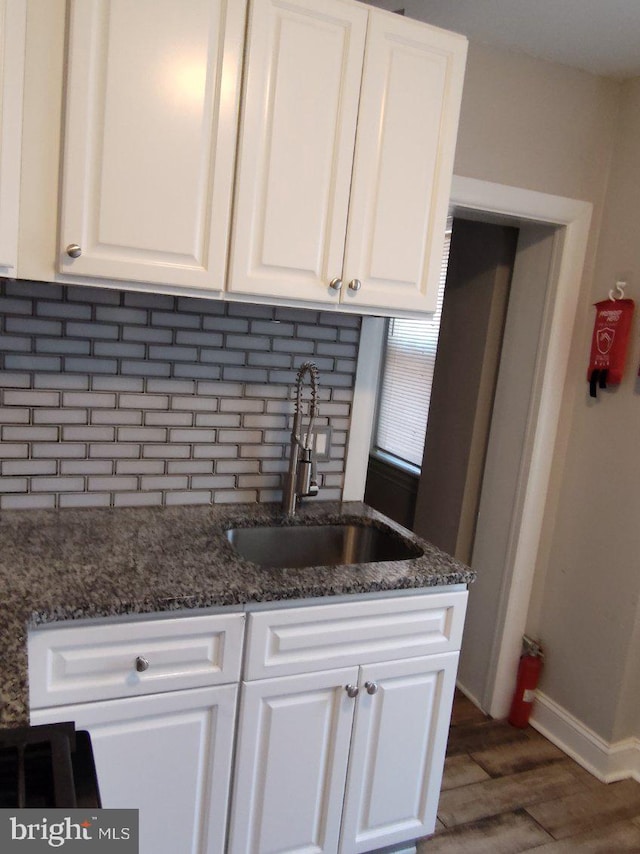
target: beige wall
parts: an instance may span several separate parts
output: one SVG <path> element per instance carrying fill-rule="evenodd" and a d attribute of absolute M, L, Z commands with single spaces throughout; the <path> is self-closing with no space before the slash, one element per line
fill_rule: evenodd
<path fill-rule="evenodd" d="M 576 335 L 575 350 L 582 355 L 582 365 L 571 374 L 570 382 L 581 387 L 571 414 L 571 429 L 543 591 L 539 596 L 538 628 L 551 653 L 544 684 L 545 692 L 609 742 L 640 733 L 640 669 L 638 665 L 640 574 L 640 388 L 636 377 L 640 355 L 637 318 L 632 337 L 627 374 L 619 388 L 600 394 L 596 403 L 586 393 L 584 375 L 594 310 L 590 311 L 589 323 Z M 603 298 L 618 277 L 629 279 L 628 295 L 639 301 L 640 266 L 640 78 L 622 86 L 621 108 L 616 130 L 615 145 L 589 303 Z"/>
<path fill-rule="evenodd" d="M 605 526 L 600 527 L 599 512 L 591 497 L 604 487 L 609 505 L 623 480 L 625 494 L 632 488 L 623 459 L 607 448 L 607 462 L 594 468 L 591 460 L 596 448 L 604 444 L 616 427 L 610 421 L 611 403 L 619 407 L 620 395 L 605 395 L 594 408 L 587 399 L 586 369 L 593 309 L 590 304 L 608 290 L 618 272 L 603 270 L 602 256 L 598 254 L 598 237 L 614 151 L 620 156 L 614 144 L 621 97 L 621 84 L 520 54 L 470 44 L 455 168 L 457 174 L 593 202 L 594 212 L 580 307 L 573 332 L 572 354 L 554 466 L 551 497 L 544 530 L 542 557 L 537 568 L 528 632 L 540 637 L 547 650 L 547 663 L 541 688 L 553 699 L 604 738 L 612 736 L 625 689 L 632 697 L 635 691 L 627 674 L 627 654 L 636 619 L 635 589 L 630 603 L 624 590 L 614 596 L 608 595 L 612 579 L 604 566 L 608 523 L 617 526 L 626 568 L 617 574 L 622 587 L 629 587 L 633 552 L 639 553 L 635 528 L 607 509 Z M 630 407 L 638 401 L 627 392 L 623 406 Z M 592 292 L 592 280 L 597 258 L 598 275 Z"/>

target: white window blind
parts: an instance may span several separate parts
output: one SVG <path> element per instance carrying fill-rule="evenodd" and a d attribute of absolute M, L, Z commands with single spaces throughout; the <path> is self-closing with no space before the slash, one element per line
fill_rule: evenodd
<path fill-rule="evenodd" d="M 447 224 L 436 310 L 433 316 L 426 319 L 406 319 L 394 318 L 389 321 L 382 375 L 379 393 L 377 426 L 375 434 L 375 449 L 419 468 L 422 462 L 442 308 L 449 253 L 452 223 L 450 219 Z"/>

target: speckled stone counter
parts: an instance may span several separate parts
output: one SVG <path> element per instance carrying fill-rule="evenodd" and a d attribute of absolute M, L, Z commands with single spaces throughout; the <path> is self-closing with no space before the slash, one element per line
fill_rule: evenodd
<path fill-rule="evenodd" d="M 293 520 L 284 518 L 276 505 L 248 505 L 43 511 L 5 511 L 0 517 L 0 724 L 22 724 L 28 720 L 28 700 L 26 639 L 29 626 L 53 621 L 315 597 L 351 594 L 472 582 L 474 574 L 470 569 L 359 502 L 318 502 L 304 506 Z M 375 526 L 386 524 L 401 536 L 409 537 L 425 551 L 421 558 L 341 566 L 288 569 L 262 568 L 241 558 L 224 537 L 226 529 L 236 526 L 330 523 L 356 520 Z"/>

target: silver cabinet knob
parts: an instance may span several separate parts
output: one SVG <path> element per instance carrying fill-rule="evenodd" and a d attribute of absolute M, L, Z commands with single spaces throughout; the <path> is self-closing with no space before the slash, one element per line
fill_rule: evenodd
<path fill-rule="evenodd" d="M 82 253 L 82 248 L 77 244 L 73 243 L 66 246 L 66 252 L 69 257 L 74 258 L 80 257 Z"/>
<path fill-rule="evenodd" d="M 377 683 L 371 681 L 367 681 L 364 686 L 366 690 L 369 695 L 373 695 L 377 693 L 378 689 Z"/>
<path fill-rule="evenodd" d="M 342 287 L 343 283 L 341 278 L 337 277 L 333 278 L 329 284 L 330 288 L 336 291 L 339 291 Z"/>
<path fill-rule="evenodd" d="M 350 698 L 356 698 L 359 693 L 359 687 L 348 683 L 345 687 L 345 691 Z"/>
<path fill-rule="evenodd" d="M 360 290 L 362 286 L 361 280 L 357 279 L 353 279 L 349 282 L 348 286 L 350 290 L 356 292 Z"/>
<path fill-rule="evenodd" d="M 142 656 L 137 656 L 135 662 L 136 672 L 142 672 L 146 671 L 149 667 L 149 662 L 146 658 Z"/>

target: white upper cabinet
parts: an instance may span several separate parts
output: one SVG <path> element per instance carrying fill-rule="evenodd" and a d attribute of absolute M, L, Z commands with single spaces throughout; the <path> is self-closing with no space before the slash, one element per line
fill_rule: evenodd
<path fill-rule="evenodd" d="M 0 0 L 0 275 L 16 276 L 18 245 L 18 227 L 21 157 L 26 11 L 26 0 Z"/>
<path fill-rule="evenodd" d="M 466 58 L 465 38 L 395 15 L 342 0 L 255 0 L 250 18 L 246 88 L 241 127 L 234 226 L 228 284 L 229 292 L 337 304 L 360 310 L 434 311 Z"/>
<path fill-rule="evenodd" d="M 67 79 L 59 256 L 59 273 L 220 290 L 224 285 L 237 128 L 237 116 L 246 4 L 241 0 L 189 0 L 188 6 L 178 0 L 75 0 L 71 3 Z"/>
<path fill-rule="evenodd" d="M 400 16 L 387 13 L 370 13 L 355 153 L 343 277 L 343 299 L 358 306 L 376 306 L 406 310 L 435 311 L 446 224 L 466 54 L 466 40 L 454 34 L 420 24 Z M 362 284 L 358 291 L 350 287 L 354 279 Z"/>
<path fill-rule="evenodd" d="M 366 7 L 342 0 L 254 0 L 250 13 L 247 62 L 237 180 L 236 209 L 228 285 L 230 292 L 282 297 L 296 300 L 335 301 L 338 293 L 327 286 L 332 278 L 341 276 L 357 116 L 368 13 Z"/>

